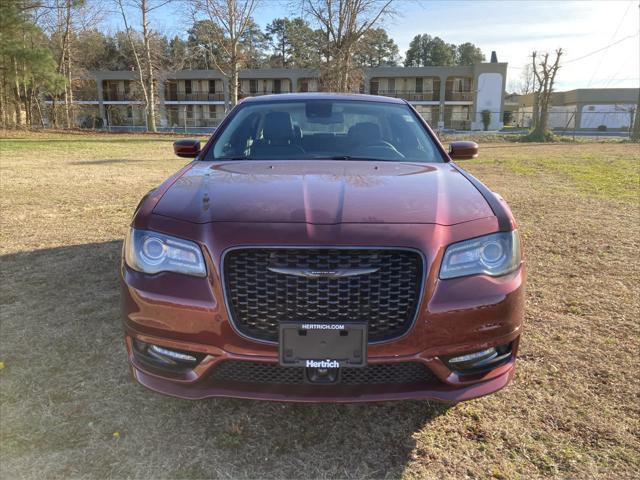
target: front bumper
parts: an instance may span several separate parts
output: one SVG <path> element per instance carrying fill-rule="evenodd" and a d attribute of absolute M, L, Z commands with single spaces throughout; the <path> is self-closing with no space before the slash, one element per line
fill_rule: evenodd
<path fill-rule="evenodd" d="M 513 378 L 519 338 L 513 339 L 512 355 L 509 361 L 486 373 L 466 376 L 460 376 L 449 370 L 438 357 L 426 358 L 420 355 L 409 358 L 377 359 L 373 363 L 399 363 L 414 362 L 422 364 L 434 375 L 423 382 L 404 385 L 399 384 L 353 385 L 331 384 L 327 385 L 317 384 L 284 385 L 213 380 L 211 373 L 224 361 L 235 361 L 275 363 L 273 358 L 248 358 L 219 350 L 216 355 L 207 354 L 195 369 L 173 374 L 157 370 L 139 361 L 134 353 L 133 343 L 134 337 L 127 335 L 126 342 L 133 375 L 138 382 L 152 391 L 184 399 L 195 400 L 218 397 L 290 402 L 347 403 L 405 400 L 426 400 L 452 404 L 494 393 L 507 385 Z M 135 338 L 150 343 L 163 341 L 142 335 Z M 168 346 L 185 351 L 188 345 L 173 342 Z"/>
<path fill-rule="evenodd" d="M 440 281 L 437 275 L 446 244 L 496 230 L 495 217 L 458 226 L 416 225 L 389 228 L 385 225 L 316 226 L 312 230 L 293 224 L 256 226 L 229 225 L 217 231 L 214 238 L 207 229 L 180 234 L 184 238 L 202 242 L 210 276 L 205 279 L 166 273 L 149 276 L 131 270 L 123 265 L 121 271 L 123 318 L 127 348 L 134 378 L 152 391 L 187 399 L 223 397 L 302 402 L 362 402 L 413 399 L 425 399 L 448 403 L 454 403 L 490 394 L 506 386 L 513 377 L 523 315 L 525 272 L 524 263 L 517 271 L 500 278 L 476 276 Z M 223 301 L 222 280 L 219 273 L 220 260 L 225 250 L 239 244 L 252 245 L 253 238 L 274 238 L 275 244 L 282 245 L 366 245 L 375 240 L 377 246 L 398 246 L 400 232 L 403 246 L 424 252 L 427 262 L 427 273 L 422 300 L 414 326 L 401 338 L 369 345 L 368 364 L 417 362 L 427 367 L 432 376 L 423 382 L 407 384 L 347 385 L 339 384 L 311 384 L 291 385 L 220 381 L 213 378 L 216 367 L 226 361 L 278 363 L 278 346 L 241 337 L 233 328 Z M 140 362 L 134 354 L 133 339 L 171 349 L 198 353 L 202 360 L 195 368 L 178 373 L 158 370 Z M 512 356 L 508 361 L 485 373 L 462 376 L 450 370 L 439 357 L 482 350 L 482 349 L 512 343 Z M 176 234 L 159 219 L 146 228 Z"/>

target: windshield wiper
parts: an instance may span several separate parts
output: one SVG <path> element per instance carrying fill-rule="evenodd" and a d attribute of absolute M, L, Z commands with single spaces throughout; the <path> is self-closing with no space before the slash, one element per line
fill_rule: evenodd
<path fill-rule="evenodd" d="M 398 160 L 390 159 L 386 159 L 367 157 L 344 155 L 337 155 L 333 156 L 317 156 L 309 158 L 315 160 L 317 159 L 322 160 L 342 160 L 365 161 L 381 161 L 392 162 Z M 212 159 L 214 160 L 276 160 L 273 158 L 259 158 L 251 157 L 244 155 L 239 155 L 235 156 L 216 157 Z"/>
<path fill-rule="evenodd" d="M 397 160 L 390 159 L 386 159 L 367 157 L 358 156 L 342 155 L 334 155 L 336 156 L 324 157 L 321 156 L 317 157 L 313 157 L 313 159 L 336 160 L 345 160 L 366 161 L 388 161 L 392 162 Z"/>

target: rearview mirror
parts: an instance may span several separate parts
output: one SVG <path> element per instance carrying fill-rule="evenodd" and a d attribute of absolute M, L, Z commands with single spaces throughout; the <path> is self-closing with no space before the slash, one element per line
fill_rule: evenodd
<path fill-rule="evenodd" d="M 344 117 L 342 112 L 334 111 L 334 103 L 327 101 L 315 101 L 313 102 L 307 102 L 305 106 L 305 113 L 306 119 L 309 123 L 329 125 L 332 124 L 339 124 L 344 123 Z"/>
<path fill-rule="evenodd" d="M 473 159 L 478 157 L 478 146 L 475 142 L 469 141 L 456 141 L 450 143 L 449 150 L 449 155 L 452 160 L 460 160 Z"/>
<path fill-rule="evenodd" d="M 200 152 L 200 141 L 196 140 L 187 139 L 185 140 L 179 140 L 174 142 L 173 145 L 175 155 L 186 158 L 195 158 Z"/>

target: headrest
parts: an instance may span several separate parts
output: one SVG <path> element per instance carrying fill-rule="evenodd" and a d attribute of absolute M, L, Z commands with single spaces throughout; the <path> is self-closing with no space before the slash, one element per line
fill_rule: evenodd
<path fill-rule="evenodd" d="M 292 123 L 290 114 L 286 112 L 270 112 L 266 114 L 263 132 L 264 139 L 273 144 L 281 144 L 286 143 L 292 139 L 293 133 Z"/>
<path fill-rule="evenodd" d="M 373 139 L 373 141 L 381 139 L 381 132 L 378 124 L 370 122 L 363 122 L 352 126 L 348 132 L 348 137 L 351 139 L 349 140 L 358 142 L 362 141 L 366 141 L 370 144 Z"/>

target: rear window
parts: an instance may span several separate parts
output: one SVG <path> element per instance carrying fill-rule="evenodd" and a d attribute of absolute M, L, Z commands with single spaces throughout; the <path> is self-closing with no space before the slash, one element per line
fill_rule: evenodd
<path fill-rule="evenodd" d="M 413 112 L 407 105 L 391 103 L 319 99 L 315 100 L 281 101 L 250 103 L 241 106 L 208 152 L 206 160 L 227 159 L 283 159 L 351 159 L 397 161 L 442 162 L 442 158 L 434 143 Z"/>

